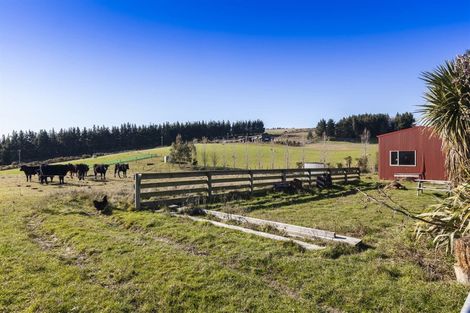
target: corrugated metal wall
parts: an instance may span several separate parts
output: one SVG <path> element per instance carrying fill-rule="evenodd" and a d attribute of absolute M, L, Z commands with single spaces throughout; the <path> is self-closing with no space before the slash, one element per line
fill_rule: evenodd
<path fill-rule="evenodd" d="M 379 136 L 379 175 L 380 179 L 393 180 L 396 173 L 421 174 L 425 179 L 440 180 L 446 180 L 446 175 L 444 165 L 445 157 L 442 151 L 442 143 L 440 139 L 431 135 L 429 129 L 425 127 L 419 126 L 386 134 Z M 416 151 L 416 166 L 390 166 L 390 151 L 394 150 L 403 151 Z"/>

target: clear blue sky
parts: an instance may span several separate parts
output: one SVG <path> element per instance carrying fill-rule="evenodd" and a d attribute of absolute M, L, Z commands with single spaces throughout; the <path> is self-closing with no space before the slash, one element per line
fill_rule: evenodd
<path fill-rule="evenodd" d="M 0 134 L 22 129 L 58 128 L 71 126 L 116 125 L 127 121 L 140 124 L 174 121 L 225 119 L 233 120 L 257 118 L 263 119 L 268 127 L 311 127 L 322 117 L 336 119 L 352 113 L 412 111 L 421 103 L 424 86 L 419 77 L 421 71 L 428 70 L 470 48 L 470 1 L 219 1 L 94 1 L 0 0 Z"/>

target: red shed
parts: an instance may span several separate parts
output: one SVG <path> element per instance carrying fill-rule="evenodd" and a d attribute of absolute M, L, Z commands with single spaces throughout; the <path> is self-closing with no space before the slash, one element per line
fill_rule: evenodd
<path fill-rule="evenodd" d="M 380 179 L 392 180 L 400 176 L 418 177 L 423 179 L 436 180 L 446 180 L 446 174 L 444 165 L 445 157 L 442 151 L 442 143 L 440 139 L 432 135 L 428 127 L 419 126 L 411 128 L 405 129 L 385 134 L 378 136 L 379 142 L 379 165 L 378 167 Z"/>

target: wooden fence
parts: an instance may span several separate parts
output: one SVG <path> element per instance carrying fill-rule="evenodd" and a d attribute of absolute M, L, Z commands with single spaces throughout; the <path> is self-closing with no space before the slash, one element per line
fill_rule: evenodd
<path fill-rule="evenodd" d="M 168 204 L 183 203 L 193 200 L 200 199 L 209 200 L 218 196 L 233 192 L 245 192 L 252 193 L 256 191 L 273 187 L 273 183 L 286 182 L 295 179 L 299 179 L 303 181 L 304 185 L 311 188 L 315 185 L 316 177 L 325 173 L 329 173 L 332 177 L 333 182 L 341 182 L 346 183 L 360 179 L 360 172 L 358 168 L 330 168 L 326 169 L 284 169 L 262 170 L 228 170 L 206 171 L 176 172 L 154 173 L 141 173 L 135 174 L 135 205 L 137 209 L 144 208 L 150 208 Z"/>

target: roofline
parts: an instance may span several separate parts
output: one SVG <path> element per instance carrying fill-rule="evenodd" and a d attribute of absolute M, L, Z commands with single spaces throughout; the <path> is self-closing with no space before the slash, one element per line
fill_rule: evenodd
<path fill-rule="evenodd" d="M 396 134 L 396 133 L 405 131 L 418 128 L 421 129 L 427 129 L 431 127 L 425 126 L 414 126 L 412 127 L 403 129 L 394 131 L 392 132 L 384 133 L 386 134 L 377 135 L 377 139 L 378 138 L 385 136 Z"/>

